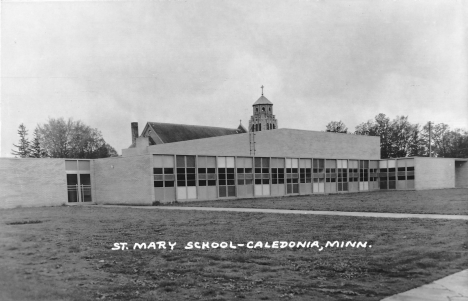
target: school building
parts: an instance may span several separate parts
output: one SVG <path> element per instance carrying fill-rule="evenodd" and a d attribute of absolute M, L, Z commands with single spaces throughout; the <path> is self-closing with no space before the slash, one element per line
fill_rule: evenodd
<path fill-rule="evenodd" d="M 468 159 L 415 157 L 411 158 L 380 159 L 380 141 L 378 137 L 278 128 L 278 122 L 273 114 L 273 104 L 262 95 L 253 105 L 253 113 L 247 130 L 241 124 L 236 128 L 227 128 L 148 122 L 139 135 L 138 123 L 131 123 L 131 141 L 129 148 L 122 150 L 122 156 L 92 160 L 78 159 L 30 159 L 0 158 L 0 208 L 13 208 L 19 206 L 49 206 L 84 202 L 102 204 L 146 204 L 221 199 L 231 199 L 294 195 L 363 192 L 377 190 L 413 190 L 468 187 Z"/>

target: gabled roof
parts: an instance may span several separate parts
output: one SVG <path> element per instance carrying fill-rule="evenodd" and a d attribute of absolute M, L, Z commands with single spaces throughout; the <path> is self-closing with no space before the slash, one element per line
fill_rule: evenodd
<path fill-rule="evenodd" d="M 239 129 L 239 133 L 247 133 L 247 129 L 241 124 L 240 124 L 237 129 L 238 131 Z"/>
<path fill-rule="evenodd" d="M 253 105 L 253 106 L 258 105 L 265 104 L 269 105 L 273 105 L 274 104 L 267 99 L 267 98 L 262 95 Z"/>
<path fill-rule="evenodd" d="M 152 122 L 148 122 L 148 124 L 163 142 L 164 143 L 169 143 L 190 140 L 206 138 L 229 135 L 235 134 L 246 133 L 238 128 L 226 128 L 206 126 L 189 125 L 181 124 L 162 123 Z"/>

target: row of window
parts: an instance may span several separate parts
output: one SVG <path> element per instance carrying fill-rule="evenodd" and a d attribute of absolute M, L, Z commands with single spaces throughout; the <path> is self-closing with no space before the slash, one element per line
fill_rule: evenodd
<path fill-rule="evenodd" d="M 336 182 L 340 183 L 347 182 L 358 182 L 377 181 L 380 177 L 380 181 L 393 180 L 414 180 L 414 173 L 399 173 L 398 176 L 394 175 L 385 175 L 381 172 L 379 177 L 359 177 L 359 181 L 356 173 L 348 175 L 346 171 L 339 170 L 338 174 L 314 174 L 314 178 L 311 173 L 297 174 L 286 174 L 280 171 L 275 173 L 273 170 L 271 176 L 272 184 L 283 184 L 286 177 L 287 183 L 311 183 L 313 179 L 321 179 L 325 178 L 327 182 Z M 177 173 L 177 186 L 195 186 L 196 174 L 187 172 L 188 173 Z M 216 173 L 200 173 L 198 176 L 199 182 L 199 186 L 215 186 L 216 178 Z M 235 180 L 235 174 L 225 172 L 225 170 L 219 170 L 218 175 L 219 185 L 235 185 L 231 183 Z M 269 184 L 270 175 L 267 172 L 262 174 L 255 174 L 257 180 L 255 184 Z M 155 173 L 154 180 L 158 182 L 169 181 L 174 181 L 174 175 L 170 173 L 163 177 L 163 174 Z M 252 174 L 242 173 L 237 174 L 239 180 L 247 179 L 251 179 Z M 248 180 L 245 185 L 252 184 Z M 163 187 L 160 182 L 158 186 L 154 187 Z M 238 185 L 244 185 L 240 181 Z M 259 180 L 263 178 L 263 182 Z M 172 186 L 166 186 L 164 187 L 174 187 Z"/>
<path fill-rule="evenodd" d="M 261 110 L 262 112 L 266 112 L 266 108 L 264 107 L 262 107 Z M 259 108 L 257 106 L 255 109 L 256 112 L 259 112 Z M 270 108 L 269 106 L 268 111 L 271 112 L 271 107 Z"/>
<path fill-rule="evenodd" d="M 323 182 L 332 183 L 337 182 L 339 191 L 347 190 L 347 182 L 357 182 L 378 181 L 383 182 L 399 180 L 414 180 L 414 166 L 369 168 L 369 161 L 359 161 L 312 159 L 257 158 L 251 158 L 247 157 L 237 158 L 237 168 L 235 168 L 234 157 L 198 157 L 198 169 L 195 156 L 178 156 L 176 158 L 176 166 L 174 166 L 174 156 L 154 156 L 154 187 L 174 187 L 176 181 L 178 187 L 203 186 L 226 186 L 226 193 L 232 190 L 227 186 L 235 186 L 237 181 L 237 185 L 268 184 L 280 184 L 319 183 Z M 376 161 L 371 161 L 375 167 Z M 291 186 L 292 191 L 295 188 Z"/>
<path fill-rule="evenodd" d="M 255 123 L 257 124 L 252 124 L 251 131 L 251 132 L 262 131 L 262 127 L 261 123 Z M 266 126 L 267 127 L 266 130 L 271 130 L 276 129 L 276 127 L 274 123 L 267 123 Z"/>

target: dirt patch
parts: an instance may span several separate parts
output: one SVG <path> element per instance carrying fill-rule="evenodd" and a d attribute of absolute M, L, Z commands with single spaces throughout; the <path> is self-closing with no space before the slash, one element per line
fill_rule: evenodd
<path fill-rule="evenodd" d="M 44 221 L 34 220 L 29 220 L 25 221 L 17 221 L 6 223 L 8 225 L 19 225 L 32 224 L 36 224 L 41 223 Z"/>

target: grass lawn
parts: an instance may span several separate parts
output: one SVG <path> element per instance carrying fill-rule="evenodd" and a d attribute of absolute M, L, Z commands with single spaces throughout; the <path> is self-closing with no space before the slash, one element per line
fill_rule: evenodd
<path fill-rule="evenodd" d="M 0 300 L 270 300 L 377 300 L 430 282 L 458 271 L 468 268 L 468 222 L 464 221 L 317 216 L 308 216 L 277 214 L 173 211 L 71 206 L 67 207 L 21 208 L 0 210 Z M 327 241 L 368 241 L 372 248 L 326 248 L 319 252 L 317 248 L 271 249 L 224 249 L 186 250 L 182 247 L 189 241 L 232 241 L 236 244 L 251 241 L 318 241 L 323 244 Z M 114 242 L 139 243 L 165 241 L 178 242 L 174 250 L 139 250 L 111 251 Z"/>
<path fill-rule="evenodd" d="M 468 214 L 468 189 L 461 189 L 449 189 L 414 191 L 379 191 L 355 193 L 323 195 L 291 196 L 249 199 L 205 201 L 170 204 L 180 206 L 215 207 L 244 208 L 294 209 L 303 210 L 365 212 L 414 213 L 443 214 L 451 214 L 464 215 Z"/>

